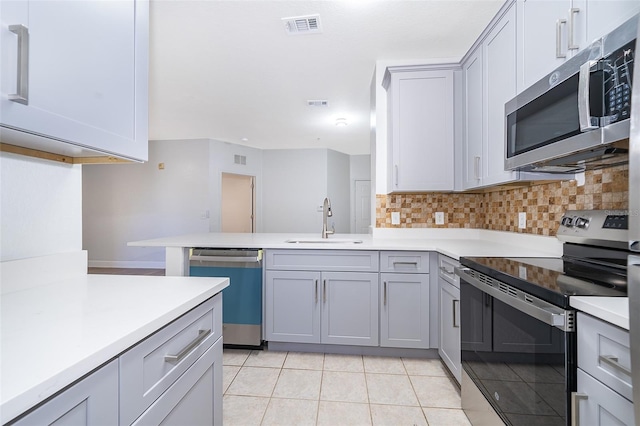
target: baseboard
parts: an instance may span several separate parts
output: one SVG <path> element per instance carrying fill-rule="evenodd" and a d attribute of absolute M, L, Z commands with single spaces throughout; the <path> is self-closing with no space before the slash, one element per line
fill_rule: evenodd
<path fill-rule="evenodd" d="M 88 267 L 105 268 L 120 268 L 143 269 L 165 269 L 165 261 L 110 261 L 88 260 Z"/>

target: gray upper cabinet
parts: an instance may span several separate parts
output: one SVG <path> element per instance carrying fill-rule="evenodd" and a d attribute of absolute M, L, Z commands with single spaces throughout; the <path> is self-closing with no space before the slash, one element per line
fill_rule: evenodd
<path fill-rule="evenodd" d="M 1 139 L 3 143 L 76 158 L 104 156 L 112 156 L 136 160 L 146 160 L 148 155 L 148 1 L 82 2 L 56 1 L 3 1 L 0 5 L 2 24 L 0 39 L 3 53 L 0 108 Z"/>
<path fill-rule="evenodd" d="M 519 54 L 518 91 L 523 90 L 542 78 L 577 52 L 599 37 L 604 35 L 640 11 L 640 3 L 636 0 L 517 0 L 518 16 L 518 50 Z"/>
<path fill-rule="evenodd" d="M 462 161 L 464 189 L 501 184 L 519 179 L 519 173 L 504 170 L 505 144 L 504 104 L 516 95 L 516 10 L 512 4 L 491 28 L 484 38 L 466 58 L 463 63 L 464 107 L 464 122 L 463 157 Z"/>
<path fill-rule="evenodd" d="M 454 189 L 454 71 L 460 68 L 457 64 L 438 66 L 400 66 L 387 68 L 383 84 L 387 90 L 388 164 L 388 192 L 437 191 L 450 191 Z"/>

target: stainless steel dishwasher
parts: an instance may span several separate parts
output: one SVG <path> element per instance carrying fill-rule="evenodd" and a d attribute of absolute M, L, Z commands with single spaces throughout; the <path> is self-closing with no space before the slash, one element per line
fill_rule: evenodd
<path fill-rule="evenodd" d="M 227 249 L 193 248 L 190 254 L 190 276 L 209 277 L 230 277 L 230 284 L 223 292 L 223 345 L 249 346 L 256 347 L 262 345 L 262 249 Z"/>

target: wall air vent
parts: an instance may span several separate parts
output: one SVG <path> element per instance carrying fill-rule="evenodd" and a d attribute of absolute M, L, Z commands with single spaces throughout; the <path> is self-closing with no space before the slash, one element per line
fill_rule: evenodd
<path fill-rule="evenodd" d="M 246 165 L 246 156 L 242 155 L 234 155 L 234 163 L 237 164 L 242 165 Z"/>
<path fill-rule="evenodd" d="M 319 15 L 311 15 L 295 17 L 282 18 L 282 22 L 284 23 L 287 34 L 292 35 L 313 34 L 322 32 L 322 29 Z"/>
<path fill-rule="evenodd" d="M 328 105 L 328 100 L 308 100 L 307 103 L 308 106 L 313 107 L 327 107 Z"/>

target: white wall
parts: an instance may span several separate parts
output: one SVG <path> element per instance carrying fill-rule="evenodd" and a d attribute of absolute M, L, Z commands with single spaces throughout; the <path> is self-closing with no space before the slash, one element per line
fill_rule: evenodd
<path fill-rule="evenodd" d="M 164 248 L 127 247 L 126 242 L 188 233 L 209 231 L 209 219 L 206 212 L 211 210 L 209 172 L 209 140 L 153 141 L 149 143 L 149 159 L 147 163 L 133 164 L 85 165 L 83 169 L 83 246 L 88 252 L 90 266 L 119 267 L 163 267 L 165 257 Z M 164 169 L 159 169 L 159 163 L 164 163 Z"/>
<path fill-rule="evenodd" d="M 328 220 L 329 230 L 334 225 L 336 233 L 350 233 L 351 211 L 350 170 L 350 160 L 349 155 L 332 150 L 327 150 L 327 194 L 331 201 L 333 216 Z"/>
<path fill-rule="evenodd" d="M 12 260 L 82 250 L 82 180 L 81 165 L 71 165 L 1 152 L 0 157 L 0 187 L 1 191 L 0 204 L 0 261 Z"/>
<path fill-rule="evenodd" d="M 327 194 L 327 149 L 284 149 L 280 150 L 263 150 L 263 218 L 264 232 L 276 233 L 281 232 L 320 233 L 322 229 L 322 212 L 317 211 Z"/>

